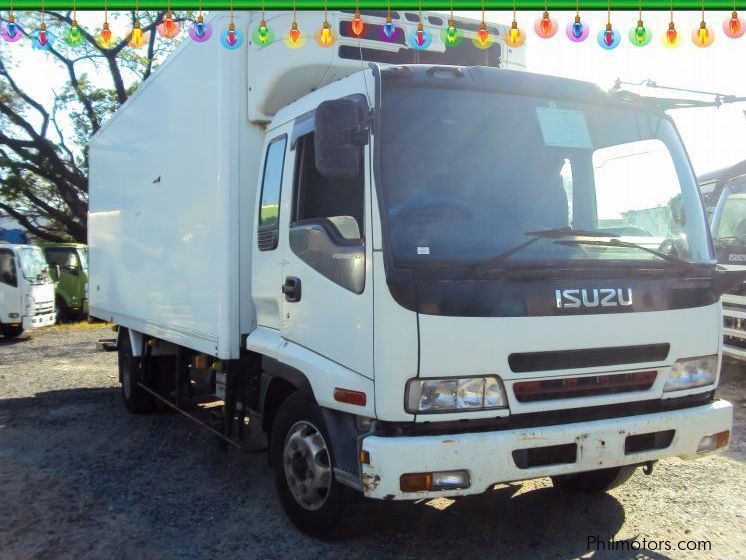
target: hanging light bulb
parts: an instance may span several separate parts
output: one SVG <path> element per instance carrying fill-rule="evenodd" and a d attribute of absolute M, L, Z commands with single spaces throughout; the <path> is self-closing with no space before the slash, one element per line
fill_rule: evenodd
<path fill-rule="evenodd" d="M 62 37 L 63 42 L 69 46 L 74 47 L 82 45 L 85 41 L 76 19 L 73 19 L 69 28 L 65 32 Z"/>
<path fill-rule="evenodd" d="M 200 9 L 200 13 L 192 25 L 188 30 L 188 33 L 190 37 L 194 42 L 203 43 L 209 40 L 212 34 L 212 27 L 209 23 L 205 23 Z"/>
<path fill-rule="evenodd" d="M 652 32 L 647 28 L 645 26 L 642 19 L 642 15 L 640 12 L 640 18 L 638 21 L 636 26 L 630 29 L 629 36 L 630 42 L 635 46 L 640 47 L 648 45 L 652 39 Z"/>
<path fill-rule="evenodd" d="M 63 33 L 62 39 L 64 43 L 71 47 L 76 47 L 81 45 L 86 41 L 77 23 L 77 12 L 75 0 L 73 0 L 73 18 L 70 27 Z"/>
<path fill-rule="evenodd" d="M 706 23 L 703 19 L 700 23 L 699 27 L 695 28 L 692 33 L 692 41 L 697 47 L 704 48 L 709 47 L 713 43 L 715 36 L 714 32 L 711 29 L 707 27 Z"/>
<path fill-rule="evenodd" d="M 739 17 L 735 8 L 735 1 L 734 3 L 734 10 L 732 13 L 730 18 L 726 19 L 723 23 L 723 30 L 727 37 L 734 38 L 740 38 L 746 31 L 746 26 L 742 18 Z"/>
<path fill-rule="evenodd" d="M 519 30 L 517 22 L 514 18 L 510 28 L 507 33 L 505 39 L 508 46 L 515 48 L 521 47 L 525 41 L 525 33 L 520 28 Z"/>
<path fill-rule="evenodd" d="M 96 39 L 99 46 L 106 49 L 111 47 L 114 41 L 113 40 L 112 32 L 111 32 L 108 21 L 105 21 Z"/>
<path fill-rule="evenodd" d="M 303 45 L 304 41 L 303 37 L 299 29 L 297 22 L 293 21 L 290 29 L 285 38 L 285 43 L 288 47 L 293 49 L 301 47 Z"/>
<path fill-rule="evenodd" d="M 461 29 L 457 27 L 454 16 L 453 0 L 450 0 L 450 16 L 447 27 L 441 28 L 441 39 L 446 47 L 451 47 L 460 45 L 463 38 L 463 33 Z"/>
<path fill-rule="evenodd" d="M 139 48 L 145 45 L 147 41 L 147 35 L 143 33 L 140 24 L 139 20 L 135 20 L 128 45 L 134 48 Z"/>
<path fill-rule="evenodd" d="M 50 32 L 46 29 L 46 24 L 42 21 L 39 29 L 36 33 L 33 38 L 32 47 L 37 50 L 49 50 L 53 44 L 55 40 L 55 36 Z"/>
<path fill-rule="evenodd" d="M 669 48 L 674 48 L 678 47 L 680 42 L 678 33 L 676 29 L 673 21 L 670 21 L 669 25 L 667 30 L 663 36 L 663 45 Z"/>
<path fill-rule="evenodd" d="M 549 15 L 548 11 L 545 9 L 541 18 L 537 19 L 534 26 L 534 30 L 538 36 L 545 39 L 553 37 L 557 33 L 558 27 L 557 21 Z"/>
<path fill-rule="evenodd" d="M 179 24 L 173 20 L 173 13 L 172 13 L 169 6 L 161 24 L 160 23 L 157 27 L 158 34 L 165 39 L 172 39 L 176 37 L 180 30 Z"/>
<path fill-rule="evenodd" d="M 381 28 L 380 34 L 383 39 L 387 41 L 391 41 L 395 39 L 396 29 L 397 31 L 395 24 L 394 24 L 390 15 L 388 15 L 385 22 Z"/>
<path fill-rule="evenodd" d="M 24 34 L 22 29 L 18 23 L 16 22 L 11 7 L 11 11 L 7 23 L 4 24 L 0 30 L 0 34 L 6 42 L 15 42 L 21 39 Z"/>
<path fill-rule="evenodd" d="M 487 49 L 491 46 L 492 42 L 486 22 L 482 21 L 478 30 L 476 34 L 473 39 L 474 46 L 480 49 Z"/>
<path fill-rule="evenodd" d="M 252 38 L 255 43 L 261 47 L 267 46 L 273 42 L 275 37 L 274 32 L 268 26 L 264 16 L 264 0 L 261 1 L 261 18 L 258 26 L 253 29 Z"/>
<path fill-rule="evenodd" d="M 220 34 L 220 41 L 221 45 L 228 50 L 237 50 L 243 43 L 244 37 L 242 32 L 236 28 L 231 15 L 231 19 L 227 29 Z"/>
<path fill-rule="evenodd" d="M 425 28 L 421 21 L 420 21 L 414 31 L 410 34 L 409 41 L 410 46 L 416 50 L 425 50 L 432 44 L 432 36 L 429 30 Z"/>
<path fill-rule="evenodd" d="M 351 29 L 353 33 L 356 37 L 361 37 L 364 31 L 364 27 L 365 27 L 363 22 L 359 11 L 356 11 L 351 23 Z"/>
<path fill-rule="evenodd" d="M 319 32 L 316 37 L 316 41 L 319 46 L 324 47 L 329 47 L 333 46 L 336 41 L 335 35 L 327 19 L 325 19 Z"/>
<path fill-rule="evenodd" d="M 587 23 L 582 20 L 578 13 L 574 19 L 567 25 L 566 34 L 569 39 L 574 42 L 582 42 L 588 38 L 590 29 Z"/>

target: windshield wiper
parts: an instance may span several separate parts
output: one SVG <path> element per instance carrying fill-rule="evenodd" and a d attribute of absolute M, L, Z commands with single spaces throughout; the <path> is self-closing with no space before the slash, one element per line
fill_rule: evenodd
<path fill-rule="evenodd" d="M 577 237 L 593 237 L 614 238 L 620 235 L 611 233 L 600 230 L 589 230 L 575 229 L 566 227 L 526 232 L 525 234 L 532 237 L 526 241 L 516 246 L 486 260 L 476 264 L 471 267 L 472 271 L 478 273 L 486 271 L 491 269 L 508 259 L 516 253 L 542 239 L 546 239 L 568 237 L 572 236 Z"/>
<path fill-rule="evenodd" d="M 561 241 L 557 243 L 565 245 L 587 245 L 607 247 L 611 247 L 632 248 L 641 250 L 656 256 L 670 263 L 690 270 L 694 265 L 688 261 L 672 255 L 635 243 L 612 238 L 608 240 L 584 240 L 580 239 Z"/>

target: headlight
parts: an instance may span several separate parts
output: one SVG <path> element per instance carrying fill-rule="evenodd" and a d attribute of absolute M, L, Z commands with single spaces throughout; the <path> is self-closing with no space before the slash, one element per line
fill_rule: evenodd
<path fill-rule="evenodd" d="M 495 375 L 487 377 L 455 378 L 421 379 L 412 379 L 408 381 L 406 391 L 407 411 L 413 413 L 423 413 L 457 411 L 475 411 L 487 409 L 507 408 L 507 401 L 501 381 Z"/>
<path fill-rule="evenodd" d="M 694 388 L 713 384 L 716 379 L 718 371 L 718 359 L 717 355 L 711 355 L 700 357 L 683 359 L 678 361 L 670 368 L 664 387 L 664 392 Z"/>

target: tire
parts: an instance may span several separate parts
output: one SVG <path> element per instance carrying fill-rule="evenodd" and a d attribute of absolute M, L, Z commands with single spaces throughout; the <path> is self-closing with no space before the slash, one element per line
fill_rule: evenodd
<path fill-rule="evenodd" d="M 23 327 L 19 325 L 20 326 L 13 327 L 9 326 L 0 326 L 0 329 L 3 335 L 7 339 L 12 339 L 17 337 L 21 335 L 24 331 Z"/>
<path fill-rule="evenodd" d="M 564 491 L 586 494 L 595 494 L 607 492 L 624 484 L 634 473 L 637 467 L 635 464 L 629 466 L 617 467 L 566 475 L 552 477 L 553 486 Z"/>
<path fill-rule="evenodd" d="M 126 329 L 121 329 L 120 334 L 120 343 L 118 349 L 118 363 L 120 380 L 122 384 L 122 395 L 127 409 L 132 413 L 140 414 L 153 412 L 156 407 L 155 399 L 138 385 L 142 378 L 141 360 L 133 355 L 129 334 Z"/>
<path fill-rule="evenodd" d="M 65 304 L 63 300 L 58 296 L 55 300 L 56 323 L 61 324 L 67 322 L 69 319 L 69 314 L 68 309 Z"/>
<path fill-rule="evenodd" d="M 340 522 L 347 506 L 354 498 L 352 490 L 336 481 L 333 472 L 334 463 L 328 435 L 320 408 L 301 393 L 297 392 L 287 398 L 281 406 L 272 426 L 270 446 L 270 457 L 276 489 L 286 513 L 293 524 L 302 531 L 314 537 L 325 539 L 330 538 Z"/>

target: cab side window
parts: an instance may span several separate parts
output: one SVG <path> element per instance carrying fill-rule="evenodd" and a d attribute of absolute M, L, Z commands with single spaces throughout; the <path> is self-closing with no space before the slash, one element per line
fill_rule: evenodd
<path fill-rule="evenodd" d="M 262 183 L 258 221 L 258 248 L 262 251 L 276 250 L 279 238 L 279 211 L 287 137 L 283 136 L 272 141 L 267 148 Z"/>
<path fill-rule="evenodd" d="M 17 286 L 17 276 L 14 255 L 12 251 L 0 249 L 0 283 L 15 287 Z"/>
<path fill-rule="evenodd" d="M 47 249 L 45 252 L 47 262 L 51 268 L 58 266 L 63 269 L 74 269 L 78 268 L 78 261 L 75 252 L 69 249 Z"/>
<path fill-rule="evenodd" d="M 297 146 L 295 188 L 295 197 L 292 223 L 300 223 L 309 221 L 324 222 L 326 226 L 331 228 L 345 241 L 362 241 L 364 226 L 364 175 L 361 171 L 354 179 L 330 179 L 322 176 L 315 167 L 314 134 L 310 133 L 298 139 Z"/>

